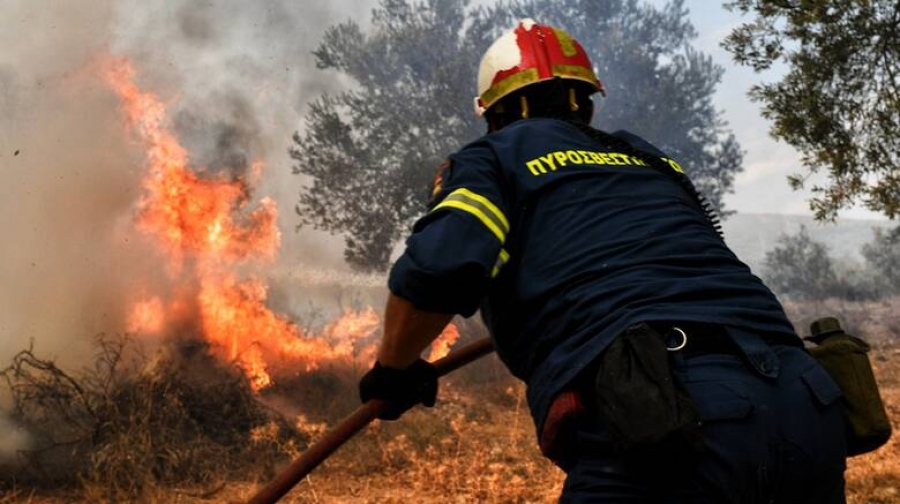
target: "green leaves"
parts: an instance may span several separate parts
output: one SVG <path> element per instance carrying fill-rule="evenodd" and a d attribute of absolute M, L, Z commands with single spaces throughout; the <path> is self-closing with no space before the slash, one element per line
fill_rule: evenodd
<path fill-rule="evenodd" d="M 827 172 L 827 183 L 812 186 L 813 197 L 809 204 L 819 219 L 834 219 L 840 210 L 859 202 L 894 219 L 900 214 L 900 177 L 896 173 L 900 167 L 900 3 L 893 0 L 740 0 L 728 3 L 725 7 L 756 15 L 755 19 L 733 30 L 722 44 L 739 63 L 763 72 L 779 61 L 788 65 L 788 73 L 778 82 L 754 87 L 750 97 L 763 104 L 763 115 L 773 121 L 772 134 L 797 148 L 809 173 Z M 797 175 L 789 181 L 796 188 L 801 177 Z"/>

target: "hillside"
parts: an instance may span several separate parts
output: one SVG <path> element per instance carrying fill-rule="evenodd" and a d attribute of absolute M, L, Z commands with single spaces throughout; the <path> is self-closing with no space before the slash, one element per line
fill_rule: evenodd
<path fill-rule="evenodd" d="M 778 239 L 782 234 L 795 234 L 805 225 L 812 239 L 825 243 L 829 248 L 833 257 L 841 259 L 862 260 L 859 249 L 864 244 L 872 240 L 874 227 L 891 228 L 896 224 L 888 221 L 842 219 L 834 223 L 820 223 L 810 217 L 795 215 L 738 213 L 724 221 L 723 228 L 726 240 L 735 253 L 755 271 L 759 271 L 766 253 L 777 245 Z"/>

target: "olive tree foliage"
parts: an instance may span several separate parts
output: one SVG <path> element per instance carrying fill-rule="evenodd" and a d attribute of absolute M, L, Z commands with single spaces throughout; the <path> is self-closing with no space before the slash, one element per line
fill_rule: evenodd
<path fill-rule="evenodd" d="M 783 235 L 779 238 L 777 246 L 766 253 L 763 266 L 763 275 L 768 286 L 775 292 L 786 297 L 798 300 L 819 300 L 834 296 L 839 283 L 834 261 L 830 256 L 827 248 L 823 243 L 813 240 L 804 225 L 796 235 Z"/>
<path fill-rule="evenodd" d="M 876 227 L 873 241 L 863 246 L 861 252 L 866 261 L 868 267 L 875 272 L 890 294 L 897 294 L 900 290 L 900 227 L 887 231 Z"/>
<path fill-rule="evenodd" d="M 382 0 L 372 12 L 371 27 L 365 30 L 355 20 L 329 27 L 315 53 L 318 69 L 353 81 L 348 90 L 326 93 L 309 105 L 303 133 L 295 133 L 291 152 L 295 173 L 304 176 L 297 208 L 301 223 L 345 236 L 345 257 L 352 266 L 366 270 L 384 270 L 394 245 L 407 233 L 411 222 L 423 212 L 436 167 L 450 154 L 486 131 L 483 121 L 472 113 L 476 74 L 481 55 L 497 36 L 514 25 L 516 18 L 527 17 L 563 27 L 584 44 L 609 92 L 608 99 L 596 98 L 595 125 L 608 130 L 627 129 L 647 138 L 681 163 L 714 206 L 722 212 L 722 196 L 731 191 L 734 175 L 742 169 L 742 151 L 710 101 L 723 70 L 689 44 L 696 35 L 681 0 L 674 0 L 661 10 L 634 0 L 500 0 L 496 4 L 472 6 L 465 0 Z"/>
<path fill-rule="evenodd" d="M 777 82 L 754 85 L 750 97 L 763 104 L 763 115 L 772 121 L 772 135 L 789 143 L 802 153 L 804 172 L 790 177 L 789 181 L 795 189 L 802 188 L 812 174 L 827 173 L 826 182 L 813 184 L 810 205 L 819 219 L 834 219 L 841 209 L 859 202 L 894 219 L 900 212 L 900 76 L 900 2 L 893 0 L 737 0 L 726 3 L 726 7 L 755 17 L 732 31 L 723 44 L 736 61 L 760 72 L 785 64 L 788 72 Z"/>

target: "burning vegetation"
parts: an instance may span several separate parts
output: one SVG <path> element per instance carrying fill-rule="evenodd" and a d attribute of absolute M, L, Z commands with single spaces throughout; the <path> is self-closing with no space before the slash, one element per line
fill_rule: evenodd
<path fill-rule="evenodd" d="M 146 149 L 147 169 L 143 182 L 144 194 L 137 205 L 136 226 L 152 239 L 167 261 L 167 273 L 173 287 L 165 298 L 158 295 L 136 301 L 129 317 L 129 327 L 138 334 L 166 333 L 168 329 L 193 326 L 209 345 L 212 352 L 226 362 L 235 362 L 247 375 L 255 390 L 272 385 L 271 370 L 276 364 L 313 369 L 322 361 L 351 355 L 356 340 L 370 336 L 377 326 L 377 317 L 371 309 L 361 312 L 349 312 L 326 329 L 327 335 L 342 338 L 342 344 L 330 347 L 323 338 L 306 336 L 286 317 L 273 312 L 265 305 L 269 288 L 259 276 L 239 274 L 241 269 L 261 266 L 275 259 L 281 236 L 276 224 L 277 208 L 270 198 L 262 198 L 254 205 L 251 199 L 252 190 L 262 170 L 261 162 L 253 162 L 245 173 L 213 172 L 204 167 L 191 167 L 187 151 L 167 128 L 165 106 L 154 94 L 141 91 L 134 82 L 134 70 L 127 61 L 119 61 L 106 71 L 106 78 L 119 97 L 127 119 Z"/>
<path fill-rule="evenodd" d="M 130 331 L 140 334 L 168 333 L 173 328 L 193 327 L 210 345 L 211 351 L 225 362 L 233 362 L 247 374 L 254 391 L 270 386 L 274 370 L 315 369 L 324 362 L 354 357 L 370 360 L 374 351 L 370 338 L 378 327 L 379 319 L 372 308 L 355 311 L 349 310 L 326 326 L 320 334 L 306 334 L 285 316 L 275 313 L 266 306 L 268 286 L 259 275 L 241 273 L 270 264 L 278 252 L 280 240 L 275 202 L 266 196 L 254 204 L 252 194 L 263 167 L 261 162 L 254 162 L 243 172 L 236 170 L 212 171 L 205 167 L 191 167 L 189 154 L 167 127 L 165 106 L 154 94 L 140 90 L 134 82 L 134 71 L 128 60 L 121 60 L 107 68 L 106 79 L 119 97 L 127 120 L 145 147 L 148 166 L 143 182 L 144 195 L 137 204 L 136 226 L 150 238 L 166 259 L 168 277 L 172 284 L 166 297 L 156 295 L 135 302 L 128 318 Z M 440 358 L 458 338 L 458 332 L 452 326 L 433 347 L 432 358 Z"/>

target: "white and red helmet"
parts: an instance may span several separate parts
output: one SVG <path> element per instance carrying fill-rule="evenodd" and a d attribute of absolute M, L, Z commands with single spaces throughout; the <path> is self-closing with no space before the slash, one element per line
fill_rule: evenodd
<path fill-rule="evenodd" d="M 515 28 L 505 33 L 488 48 L 481 60 L 478 76 L 478 95 L 475 99 L 475 109 L 479 116 L 503 97 L 519 89 L 535 83 L 556 78 L 577 80 L 587 83 L 597 92 L 605 95 L 604 86 L 597 76 L 583 47 L 564 30 L 546 25 L 538 24 L 533 19 L 522 19 Z"/>

